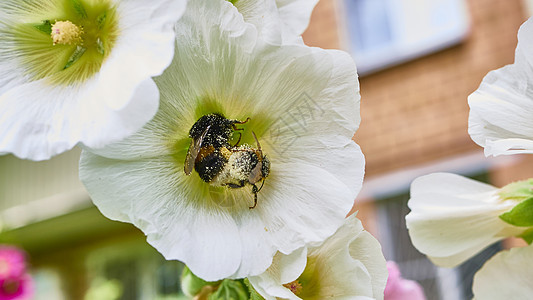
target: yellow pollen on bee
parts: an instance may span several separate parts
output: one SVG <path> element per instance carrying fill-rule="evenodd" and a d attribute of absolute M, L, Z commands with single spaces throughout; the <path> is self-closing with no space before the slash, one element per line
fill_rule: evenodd
<path fill-rule="evenodd" d="M 230 150 L 229 151 L 226 147 L 222 147 L 220 150 L 220 152 L 225 158 L 229 160 L 229 158 L 230 158 L 232 154 Z"/>
<path fill-rule="evenodd" d="M 289 289 L 293 294 L 298 295 L 299 295 L 303 287 L 302 286 L 299 282 L 300 281 L 296 280 L 294 281 L 283 285 L 283 286 Z"/>
<path fill-rule="evenodd" d="M 82 41 L 81 35 L 83 34 L 83 30 L 73 23 L 67 20 L 68 21 L 56 21 L 52 27 L 51 36 L 54 45 L 59 44 L 64 45 L 81 43 Z"/>

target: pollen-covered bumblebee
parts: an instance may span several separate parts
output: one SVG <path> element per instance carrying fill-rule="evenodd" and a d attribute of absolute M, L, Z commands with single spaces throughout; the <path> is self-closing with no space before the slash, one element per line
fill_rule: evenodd
<path fill-rule="evenodd" d="M 258 188 L 255 184 L 261 181 L 264 185 L 264 179 L 269 175 L 270 169 L 270 163 L 266 156 L 262 152 L 261 147 L 254 132 L 252 132 L 257 145 L 257 149 L 247 145 L 239 145 L 241 135 L 239 135 L 239 139 L 235 145 L 230 145 L 230 140 L 233 132 L 243 130 L 236 127 L 236 124 L 243 124 L 249 121 L 249 118 L 244 121 L 227 119 L 223 115 L 217 114 L 209 114 L 201 117 L 192 127 L 188 135 L 192 140 L 186 158 L 184 169 L 186 175 L 191 175 L 193 168 L 197 171 L 201 179 L 206 182 L 215 186 L 226 186 L 232 188 L 241 188 L 248 184 L 252 185 L 252 192 L 254 195 L 254 205 L 249 208 L 255 208 L 257 204 L 257 194 L 262 187 Z"/>

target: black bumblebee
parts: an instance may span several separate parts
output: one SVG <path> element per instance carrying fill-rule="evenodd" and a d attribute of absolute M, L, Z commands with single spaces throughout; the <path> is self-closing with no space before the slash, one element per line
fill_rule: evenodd
<path fill-rule="evenodd" d="M 254 205 L 249 208 L 255 208 L 257 204 L 257 193 L 261 190 L 265 178 L 269 175 L 270 169 L 270 163 L 266 156 L 262 152 L 261 147 L 254 132 L 252 132 L 258 148 L 253 148 L 247 145 L 238 145 L 241 137 L 239 132 L 239 139 L 235 145 L 230 145 L 230 140 L 233 132 L 243 130 L 236 127 L 237 124 L 243 124 L 249 121 L 249 118 L 244 121 L 227 119 L 222 114 L 208 114 L 200 118 L 192 127 L 189 133 L 189 137 L 192 138 L 185 162 L 184 170 L 187 176 L 192 173 L 193 167 L 197 172 L 202 180 L 215 186 L 227 186 L 231 188 L 241 188 L 248 184 L 252 185 L 252 192 L 254 195 Z M 263 181 L 260 189 L 256 185 L 259 181 Z"/>

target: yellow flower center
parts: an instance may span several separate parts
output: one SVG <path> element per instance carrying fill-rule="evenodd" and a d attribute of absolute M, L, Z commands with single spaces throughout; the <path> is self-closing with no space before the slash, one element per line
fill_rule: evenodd
<path fill-rule="evenodd" d="M 83 30 L 81 29 L 73 23 L 67 20 L 68 21 L 56 21 L 52 28 L 51 36 L 54 45 L 59 44 L 63 45 L 78 44 L 82 42 L 81 34 L 83 33 Z"/>
<path fill-rule="evenodd" d="M 299 282 L 300 281 L 296 280 L 294 281 L 283 285 L 283 286 L 289 289 L 293 294 L 298 295 L 299 295 L 302 290 L 303 287 L 302 286 Z"/>
<path fill-rule="evenodd" d="M 12 52 L 16 54 L 23 68 L 25 75 L 35 80 L 46 78 L 48 82 L 54 85 L 69 85 L 83 82 L 95 75 L 111 52 L 116 41 L 119 36 L 119 18 L 114 0 L 51 0 L 41 5 L 33 4 L 25 4 L 24 9 L 18 10 L 20 22 L 11 24 L 6 39 L 13 48 Z"/>

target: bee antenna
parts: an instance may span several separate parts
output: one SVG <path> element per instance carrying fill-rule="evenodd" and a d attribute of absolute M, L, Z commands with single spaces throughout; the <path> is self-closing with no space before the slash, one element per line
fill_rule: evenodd
<path fill-rule="evenodd" d="M 258 149 L 262 155 L 262 153 L 261 146 L 257 138 L 255 133 L 252 131 L 252 133 L 258 147 Z"/>

